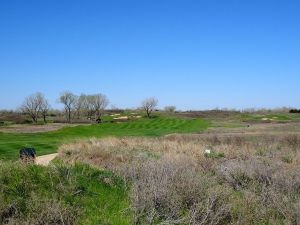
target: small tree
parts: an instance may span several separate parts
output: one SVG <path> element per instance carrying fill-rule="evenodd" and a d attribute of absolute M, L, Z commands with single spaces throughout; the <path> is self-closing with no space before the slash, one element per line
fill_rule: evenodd
<path fill-rule="evenodd" d="M 43 106 L 47 101 L 42 93 L 39 92 L 26 97 L 20 109 L 23 113 L 30 114 L 28 115 L 32 118 L 33 122 L 37 123 L 40 112 L 41 113 Z"/>
<path fill-rule="evenodd" d="M 43 99 L 43 101 L 40 106 L 40 112 L 43 118 L 44 123 L 48 123 L 47 122 L 46 118 L 51 107 L 48 101 L 46 100 L 48 99 Z"/>
<path fill-rule="evenodd" d="M 81 117 L 84 113 L 85 114 L 87 106 L 87 99 L 85 94 L 81 94 L 78 98 L 75 105 L 75 109 L 77 117 L 77 119 L 80 119 L 80 115 Z"/>
<path fill-rule="evenodd" d="M 74 111 L 78 97 L 74 94 L 72 92 L 66 91 L 61 94 L 59 99 L 60 103 L 64 104 L 65 112 L 68 121 L 70 124 L 72 117 L 72 112 Z"/>
<path fill-rule="evenodd" d="M 108 106 L 109 102 L 108 98 L 105 95 L 101 94 L 97 94 L 93 95 L 81 95 L 78 100 L 79 101 L 79 105 L 81 105 L 82 111 L 84 111 L 88 118 L 93 118 L 91 117 L 100 118 L 102 115 L 102 113 L 104 109 Z"/>
<path fill-rule="evenodd" d="M 142 108 L 144 109 L 146 113 L 148 118 L 152 117 L 151 116 L 152 111 L 153 111 L 158 104 L 158 100 L 156 98 L 152 97 L 153 98 L 148 98 L 143 101 L 142 102 Z"/>
<path fill-rule="evenodd" d="M 174 113 L 176 110 L 176 106 L 165 106 L 164 110 L 167 112 L 172 113 Z"/>
<path fill-rule="evenodd" d="M 101 118 L 102 114 L 102 113 L 107 106 L 108 106 L 109 102 L 108 98 L 105 95 L 101 94 L 97 94 L 92 96 L 92 103 L 96 119 Z"/>

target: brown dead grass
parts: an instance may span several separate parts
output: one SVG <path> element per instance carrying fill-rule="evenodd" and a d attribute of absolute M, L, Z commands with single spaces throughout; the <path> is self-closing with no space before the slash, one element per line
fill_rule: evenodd
<path fill-rule="evenodd" d="M 121 176 L 131 185 L 132 191 L 131 195 L 136 224 L 157 224 L 157 220 L 164 224 L 300 224 L 300 210 L 300 175 L 299 171 L 300 157 L 300 136 L 298 124 L 259 124 L 248 127 L 229 129 L 215 128 L 201 134 L 175 134 L 157 138 L 119 138 L 91 139 L 61 146 L 59 156 L 62 160 L 68 163 L 84 162 L 100 168 L 105 168 L 113 171 Z M 206 149 L 211 150 L 212 154 L 205 154 Z"/>
<path fill-rule="evenodd" d="M 58 130 L 65 127 L 72 127 L 77 126 L 77 124 L 73 124 L 57 123 L 53 123 L 49 124 L 40 125 L 26 124 L 16 124 L 3 127 L 0 128 L 0 132 L 9 133 L 40 133 Z"/>

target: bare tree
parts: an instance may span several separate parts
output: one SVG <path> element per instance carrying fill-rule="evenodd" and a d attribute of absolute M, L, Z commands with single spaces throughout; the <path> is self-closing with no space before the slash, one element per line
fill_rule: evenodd
<path fill-rule="evenodd" d="M 91 119 L 95 113 L 94 106 L 93 107 L 94 103 L 94 99 L 93 95 L 86 95 L 85 97 L 86 101 L 85 99 L 85 105 L 84 105 L 86 113 L 88 118 Z"/>
<path fill-rule="evenodd" d="M 21 111 L 24 113 L 29 114 L 33 121 L 33 122 L 37 123 L 39 115 L 44 107 L 43 106 L 47 101 L 42 93 L 39 92 L 26 97 L 21 107 Z"/>
<path fill-rule="evenodd" d="M 101 118 L 102 114 L 102 113 L 107 106 L 108 106 L 109 102 L 108 98 L 105 95 L 101 94 L 97 94 L 92 96 L 92 101 L 93 99 L 92 103 L 96 119 L 97 118 Z"/>
<path fill-rule="evenodd" d="M 69 91 L 66 91 L 61 94 L 59 99 L 60 103 L 64 104 L 65 111 L 68 122 L 70 123 L 72 118 L 72 112 L 74 111 L 78 98 L 76 95 Z"/>
<path fill-rule="evenodd" d="M 153 111 L 158 104 L 158 100 L 156 98 L 152 97 L 150 98 L 148 98 L 143 101 L 142 102 L 142 107 L 145 111 L 147 115 L 148 118 L 152 117 L 151 116 L 152 111 Z"/>
<path fill-rule="evenodd" d="M 75 109 L 77 117 L 77 119 L 81 118 L 79 117 L 85 114 L 87 106 L 87 96 L 85 94 L 81 94 L 78 98 L 75 105 Z"/>
<path fill-rule="evenodd" d="M 176 111 L 176 106 L 165 106 L 164 109 L 166 112 L 173 113 Z"/>
<path fill-rule="evenodd" d="M 48 123 L 47 122 L 46 118 L 51 107 L 48 101 L 46 101 L 48 100 L 44 98 L 40 106 L 40 112 L 43 118 L 44 123 Z"/>

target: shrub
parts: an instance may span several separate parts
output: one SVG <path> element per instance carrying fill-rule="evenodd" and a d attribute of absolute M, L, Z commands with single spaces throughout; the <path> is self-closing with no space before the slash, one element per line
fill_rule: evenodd
<path fill-rule="evenodd" d="M 158 223 L 165 224 L 222 224 L 227 221 L 230 216 L 230 205 L 228 204 L 229 192 L 226 188 L 220 187 L 215 179 L 204 174 L 192 159 L 183 157 L 179 159 L 165 158 L 156 161 L 151 160 L 134 168 L 134 173 L 131 173 L 131 180 L 133 184 L 132 192 L 133 206 L 135 214 L 135 222 L 139 224 L 154 224 Z"/>
<path fill-rule="evenodd" d="M 300 109 L 292 109 L 288 112 L 293 113 L 300 113 Z"/>

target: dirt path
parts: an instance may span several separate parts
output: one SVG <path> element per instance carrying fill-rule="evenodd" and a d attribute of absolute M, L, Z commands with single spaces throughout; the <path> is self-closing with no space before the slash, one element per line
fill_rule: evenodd
<path fill-rule="evenodd" d="M 51 154 L 37 157 L 36 160 L 36 164 L 39 165 L 47 166 L 58 154 L 59 153 L 53 153 L 55 154 Z"/>

